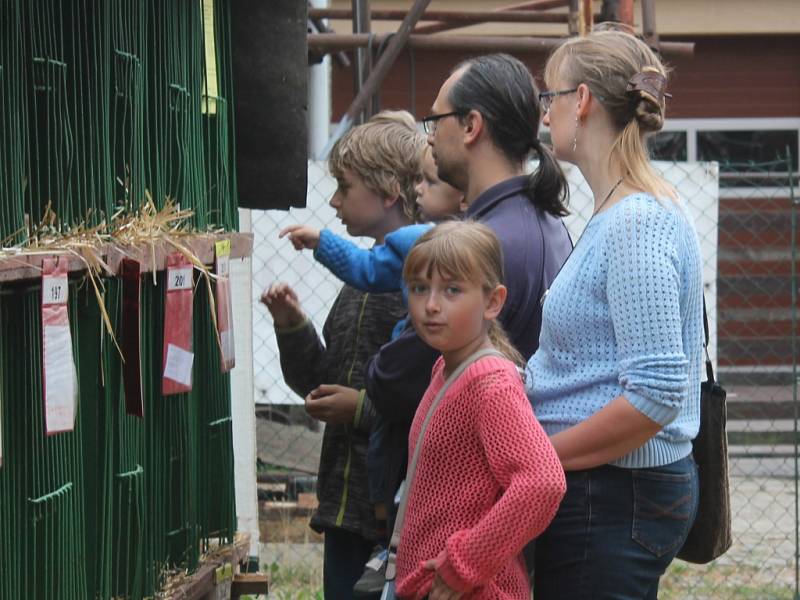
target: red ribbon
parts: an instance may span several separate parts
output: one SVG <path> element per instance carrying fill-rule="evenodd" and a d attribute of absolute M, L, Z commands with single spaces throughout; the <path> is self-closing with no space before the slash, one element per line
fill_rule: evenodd
<path fill-rule="evenodd" d="M 167 272 L 166 299 L 164 317 L 164 329 L 162 371 L 162 396 L 186 392 L 192 390 L 192 365 L 194 356 L 192 350 L 193 290 L 193 270 L 191 264 L 182 253 L 177 252 L 168 256 Z"/>
<path fill-rule="evenodd" d="M 140 265 L 138 261 L 126 258 L 122 260 L 121 267 L 123 305 L 122 310 L 122 326 L 121 330 L 122 350 L 124 358 L 123 377 L 125 393 L 126 413 L 143 418 L 143 406 L 140 359 L 140 304 L 141 294 Z"/>
<path fill-rule="evenodd" d="M 42 321 L 42 341 L 43 397 L 45 417 L 45 428 L 47 435 L 68 431 L 73 431 L 76 411 L 77 379 L 74 361 L 68 312 L 68 260 L 64 258 L 47 258 L 43 260 L 41 317 Z"/>

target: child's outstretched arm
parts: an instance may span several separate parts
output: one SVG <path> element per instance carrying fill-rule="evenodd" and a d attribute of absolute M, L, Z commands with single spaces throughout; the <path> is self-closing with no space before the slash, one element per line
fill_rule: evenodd
<path fill-rule="evenodd" d="M 446 542 L 444 552 L 435 560 L 436 572 L 451 589 L 463 593 L 485 584 L 493 578 L 500 569 L 518 554 L 526 543 L 540 534 L 549 524 L 555 515 L 566 488 L 565 476 L 557 455 L 542 427 L 535 418 L 523 390 L 521 382 L 497 383 L 482 397 L 477 426 L 489 466 L 504 491 L 494 505 L 474 527 L 454 532 Z"/>
<path fill-rule="evenodd" d="M 320 237 L 320 230 L 316 228 L 306 225 L 297 224 L 286 227 L 279 232 L 279 239 L 288 236 L 290 241 L 296 250 L 310 249 L 315 250 L 318 245 Z"/>
<path fill-rule="evenodd" d="M 280 363 L 285 382 L 297 394 L 302 398 L 324 382 L 326 348 L 312 323 L 305 314 L 295 291 L 286 283 L 276 282 L 263 292 L 260 301 L 267 307 L 273 318 L 280 357 Z M 322 336 L 329 340 L 329 323 L 326 322 Z"/>
<path fill-rule="evenodd" d="M 430 228 L 431 224 L 420 224 L 403 227 L 388 234 L 383 243 L 375 246 L 371 249 L 364 249 L 326 229 L 319 230 L 303 225 L 296 225 L 285 228 L 280 232 L 279 237 L 288 236 L 296 249 L 313 249 L 315 259 L 329 269 L 337 278 L 350 285 L 363 291 L 378 293 L 398 292 L 402 290 L 402 270 L 404 260 L 417 238 Z"/>

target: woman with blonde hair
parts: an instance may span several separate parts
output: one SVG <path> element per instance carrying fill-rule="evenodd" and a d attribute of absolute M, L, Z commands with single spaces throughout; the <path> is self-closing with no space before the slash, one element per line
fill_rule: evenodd
<path fill-rule="evenodd" d="M 656 599 L 661 575 L 679 550 L 695 518 L 698 497 L 697 472 L 690 450 L 698 429 L 702 346 L 702 299 L 701 260 L 696 231 L 679 196 L 648 162 L 647 136 L 661 129 L 664 120 L 667 74 L 658 57 L 641 41 L 627 33 L 607 31 L 569 40 L 555 50 L 546 65 L 545 78 L 549 91 L 541 94 L 556 156 L 578 166 L 591 188 L 595 203 L 593 216 L 545 298 L 539 348 L 527 365 L 528 393 L 537 416 L 556 449 L 567 474 L 567 493 L 551 526 L 536 542 L 535 585 L 537 600 L 572 598 Z"/>

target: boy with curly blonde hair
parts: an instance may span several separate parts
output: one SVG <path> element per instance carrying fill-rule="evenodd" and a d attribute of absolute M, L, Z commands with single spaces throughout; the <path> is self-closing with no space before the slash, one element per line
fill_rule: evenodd
<path fill-rule="evenodd" d="M 273 316 L 284 378 L 288 385 L 305 400 L 307 413 L 326 423 L 320 460 L 317 488 L 319 506 L 312 517 L 310 526 L 324 534 L 324 585 L 326 598 L 349 598 L 375 543 L 380 537 L 367 475 L 366 456 L 375 413 L 363 387 L 363 374 L 367 359 L 389 340 L 393 329 L 406 312 L 401 293 L 371 294 L 346 284 L 337 297 L 324 325 L 322 340 L 303 311 L 296 293 L 286 283 L 274 283 L 261 297 Z M 339 185 L 330 202 L 350 235 L 371 237 L 380 245 L 393 232 L 414 222 L 416 195 L 414 188 L 419 172 L 419 151 L 425 141 L 410 114 L 403 112 L 384 112 L 349 132 L 333 146 L 328 165 Z"/>

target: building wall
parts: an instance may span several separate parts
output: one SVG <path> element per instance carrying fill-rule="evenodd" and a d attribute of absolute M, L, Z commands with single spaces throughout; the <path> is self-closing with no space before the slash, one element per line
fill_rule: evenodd
<path fill-rule="evenodd" d="M 671 61 L 673 72 L 670 90 L 674 97 L 668 106 L 668 116 L 675 118 L 716 118 L 793 117 L 800 116 L 800 35 L 756 36 L 681 37 L 680 41 L 695 41 L 694 58 L 681 58 Z M 418 118 L 428 113 L 440 86 L 454 65 L 469 56 L 465 53 L 451 52 L 412 52 L 405 51 L 398 59 L 381 88 L 381 107 L 412 110 Z M 344 69 L 334 60 L 333 77 L 333 121 L 338 121 L 353 99 L 353 78 L 351 69 Z M 519 55 L 537 77 L 541 74 L 547 56 L 542 52 Z"/>
<path fill-rule="evenodd" d="M 681 35 L 800 34 L 800 3 L 796 0 L 657 0 L 656 5 L 656 20 L 659 34 L 669 36 Z M 458 35 L 533 35 L 560 36 L 566 34 L 566 24 L 536 24 L 488 23 L 459 28 L 450 33 Z M 455 10 L 462 11 L 497 10 L 520 2 L 520 0 L 433 0 L 429 6 L 429 10 Z M 411 5 L 410 0 L 371 0 L 372 9 L 398 9 L 407 10 Z M 374 21 L 373 32 L 392 32 L 397 30 L 398 22 Z M 339 33 L 351 32 L 350 21 L 334 20 L 330 24 Z M 634 0 L 634 25 L 641 30 L 641 1 Z M 331 6 L 335 8 L 351 9 L 351 0 L 331 0 Z M 595 14 L 599 13 L 603 0 L 593 0 Z M 556 9 L 548 12 L 566 12 L 566 9 Z"/>

